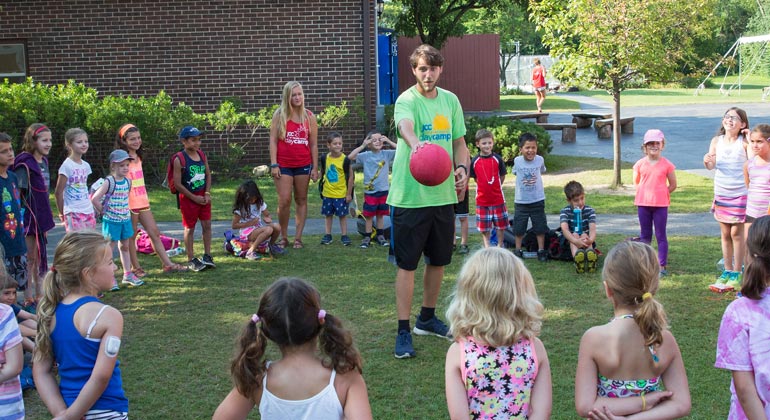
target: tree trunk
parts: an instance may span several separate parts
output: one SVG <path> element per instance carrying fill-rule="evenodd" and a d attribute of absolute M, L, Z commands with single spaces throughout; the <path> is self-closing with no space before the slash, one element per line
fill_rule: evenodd
<path fill-rule="evenodd" d="M 621 146 L 620 142 L 621 138 L 620 116 L 620 107 L 621 91 L 617 82 L 613 82 L 612 94 L 614 106 L 613 115 L 613 179 L 611 185 L 612 190 L 622 186 L 621 175 Z"/>

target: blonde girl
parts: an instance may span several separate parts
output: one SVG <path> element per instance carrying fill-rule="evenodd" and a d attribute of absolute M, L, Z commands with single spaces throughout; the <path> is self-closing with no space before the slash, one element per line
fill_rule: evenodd
<path fill-rule="evenodd" d="M 743 168 L 744 180 L 748 190 L 747 199 L 746 221 L 744 225 L 744 238 L 748 236 L 748 232 L 753 222 L 758 218 L 768 214 L 770 206 L 770 124 L 758 124 L 751 131 L 749 135 L 749 147 L 754 156 L 745 163 Z M 732 287 L 736 290 L 740 288 L 740 284 L 733 284 Z"/>
<path fill-rule="evenodd" d="M 25 132 L 23 141 L 22 152 L 15 157 L 13 169 L 16 174 L 22 194 L 25 207 L 24 224 L 26 232 L 27 258 L 29 281 L 24 287 L 25 307 L 34 306 L 37 299 L 41 294 L 41 278 L 48 271 L 47 254 L 47 232 L 55 227 L 49 199 L 49 192 L 51 179 L 49 166 L 47 157 L 52 146 L 52 131 L 45 125 L 38 122 L 29 126 Z"/>
<path fill-rule="evenodd" d="M 123 328 L 123 317 L 119 311 L 100 302 L 97 295 L 113 286 L 115 266 L 109 240 L 93 230 L 68 232 L 56 248 L 52 267 L 44 282 L 44 289 L 38 309 L 38 328 L 33 368 L 34 381 L 39 394 L 54 419 L 126 419 L 128 415 L 128 401 L 124 394 L 118 358 Z"/>
<path fill-rule="evenodd" d="M 704 157 L 704 167 L 709 170 L 715 170 L 714 183 L 714 198 L 712 209 L 715 219 L 720 223 L 722 253 L 725 269 L 714 284 L 709 287 L 713 290 L 723 288 L 729 280 L 732 284 L 739 283 L 744 254 L 744 226 L 746 213 L 747 191 L 743 173 L 743 166 L 747 159 L 748 118 L 745 111 L 739 108 L 732 107 L 724 114 L 718 134 L 711 141 L 708 153 Z"/>
<path fill-rule="evenodd" d="M 533 280 L 523 262 L 506 249 L 491 247 L 476 252 L 467 261 L 460 272 L 447 314 L 452 334 L 456 339 L 447 352 L 445 368 L 446 398 L 451 419 L 506 418 L 548 419 L 551 413 L 552 399 L 551 374 L 546 349 L 537 337 L 541 328 L 543 307 L 538 299 Z M 505 369 L 515 365 L 522 369 Z"/>
<path fill-rule="evenodd" d="M 64 225 L 67 232 L 85 229 L 95 229 L 96 223 L 93 206 L 89 198 L 88 177 L 91 173 L 91 167 L 82 157 L 87 151 L 89 147 L 88 136 L 86 132 L 79 128 L 70 128 L 65 133 L 65 145 L 69 154 L 60 167 L 58 173 L 58 177 L 55 189 L 55 198 L 60 218 Z"/>
<path fill-rule="evenodd" d="M 593 327 L 584 333 L 580 343 L 575 384 L 575 401 L 578 415 L 585 418 L 606 419 L 635 414 L 633 419 L 673 419 L 685 416 L 690 412 L 691 402 L 687 378 L 681 354 L 676 341 L 669 330 L 663 306 L 654 298 L 658 288 L 659 266 L 655 252 L 649 245 L 640 242 L 626 241 L 615 246 L 607 255 L 602 273 L 605 293 L 613 305 L 613 316 L 608 323 Z"/>
<path fill-rule="evenodd" d="M 138 233 L 138 224 L 141 223 L 150 238 L 152 246 L 161 262 L 165 273 L 189 271 L 186 266 L 172 262 L 166 253 L 160 238 L 160 232 L 150 209 L 149 199 L 143 174 L 142 159 L 143 154 L 141 133 L 135 125 L 128 123 L 120 127 L 116 135 L 115 148 L 125 150 L 133 160 L 129 164 L 129 171 L 127 176 L 131 181 L 131 188 L 129 192 L 129 208 L 131 212 L 131 218 L 134 235 L 129 241 L 129 254 L 131 262 L 131 272 L 137 277 L 141 278 L 147 275 L 141 266 L 137 257 L 136 240 Z"/>
<path fill-rule="evenodd" d="M 318 170 L 318 153 L 317 140 L 318 130 L 316 118 L 305 106 L 303 87 L 299 82 L 291 81 L 283 87 L 281 104 L 274 114 L 270 127 L 269 146 L 271 176 L 273 177 L 278 195 L 278 216 L 282 239 L 280 245 L 285 249 L 288 245 L 288 226 L 292 196 L 295 202 L 295 239 L 293 245 L 295 249 L 303 248 L 302 235 L 307 215 L 307 199 L 309 180 L 317 181 L 319 177 Z"/>
<path fill-rule="evenodd" d="M 321 308 L 319 291 L 303 280 L 295 278 L 281 278 L 270 286 L 261 297 L 257 312 L 250 316 L 239 338 L 235 356 L 231 364 L 231 373 L 235 386 L 214 413 L 213 420 L 246 419 L 254 406 L 258 406 L 262 420 L 311 418 L 316 419 L 372 419 L 365 381 L 361 375 L 362 362 L 351 336 L 338 319 Z M 276 343 L 282 358 L 271 362 L 264 359 L 268 342 Z"/>
<path fill-rule="evenodd" d="M 747 265 L 741 290 L 743 297 L 730 303 L 723 316 L 718 336 L 715 367 L 730 370 L 732 374 L 731 401 L 728 419 L 770 419 L 770 355 L 767 345 L 770 341 L 770 332 L 767 327 L 767 321 L 770 317 L 770 216 L 762 216 L 755 221 L 749 231 L 747 241 Z"/>
<path fill-rule="evenodd" d="M 668 244 L 666 230 L 670 194 L 676 189 L 677 184 L 674 164 L 661 155 L 666 143 L 665 137 L 662 131 L 657 129 L 651 129 L 645 133 L 643 141 L 642 150 L 645 156 L 633 165 L 633 175 L 634 183 L 637 187 L 634 203 L 637 207 L 638 216 L 640 227 L 640 241 L 648 244 L 652 242 L 653 226 L 658 249 L 658 259 L 660 267 L 660 275 L 668 275 L 667 268 Z"/>

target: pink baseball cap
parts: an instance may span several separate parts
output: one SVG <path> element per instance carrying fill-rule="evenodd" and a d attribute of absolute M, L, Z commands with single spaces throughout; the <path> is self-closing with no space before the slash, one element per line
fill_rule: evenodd
<path fill-rule="evenodd" d="M 643 144 L 646 144 L 652 142 L 663 142 L 665 139 L 664 135 L 662 131 L 658 129 L 650 129 L 645 133 L 644 137 Z"/>

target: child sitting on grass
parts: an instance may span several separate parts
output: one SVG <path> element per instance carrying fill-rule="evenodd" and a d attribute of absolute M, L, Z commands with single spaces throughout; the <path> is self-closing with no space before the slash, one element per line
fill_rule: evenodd
<path fill-rule="evenodd" d="M 365 381 L 361 374 L 362 362 L 351 335 L 338 318 L 321 309 L 319 292 L 304 280 L 293 278 L 281 278 L 270 286 L 261 297 L 257 312 L 250 317 L 240 336 L 236 353 L 231 365 L 231 373 L 235 386 L 218 407 L 213 416 L 214 420 L 246 419 L 253 408 L 258 405 L 261 419 L 372 419 Z M 272 341 L 280 352 L 280 358 L 272 362 L 265 359 L 267 345 Z"/>
<path fill-rule="evenodd" d="M 0 282 L 2 289 L 2 295 L 0 295 L 0 303 L 6 304 L 12 308 L 16 318 L 22 338 L 22 344 L 24 351 L 33 352 L 35 348 L 34 340 L 37 328 L 37 316 L 21 308 L 17 303 L 17 293 L 18 283 L 6 274 L 4 269 L 0 268 Z"/>
<path fill-rule="evenodd" d="M 563 236 L 569 243 L 570 249 L 574 259 L 576 272 L 580 274 L 586 272 L 595 272 L 597 264 L 598 256 L 594 248 L 594 244 L 596 236 L 596 216 L 595 211 L 592 207 L 585 205 L 585 194 L 582 184 L 574 180 L 567 183 L 564 188 L 565 195 L 569 204 L 560 211 L 560 224 Z M 578 213 L 581 220 L 576 220 Z"/>
<path fill-rule="evenodd" d="M 232 229 L 240 229 L 240 238 L 247 238 L 250 245 L 244 258 L 251 260 L 257 260 L 261 258 L 257 251 L 258 247 L 265 241 L 269 239 L 269 252 L 274 256 L 283 255 L 287 252 L 276 243 L 281 234 L 280 225 L 272 222 L 267 206 L 259 189 L 254 181 L 248 180 L 241 184 L 236 191 L 233 212 Z"/>

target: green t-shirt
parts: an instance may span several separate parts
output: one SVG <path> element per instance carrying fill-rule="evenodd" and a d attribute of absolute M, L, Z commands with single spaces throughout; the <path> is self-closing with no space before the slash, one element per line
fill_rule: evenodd
<path fill-rule="evenodd" d="M 420 141 L 429 141 L 445 148 L 451 157 L 453 157 L 453 140 L 464 136 L 466 132 L 462 108 L 455 94 L 437 87 L 437 98 L 425 98 L 413 86 L 398 96 L 394 111 L 394 121 L 397 127 L 401 119 L 413 120 L 415 133 Z M 420 184 L 412 176 L 409 168 L 411 149 L 398 132 L 398 139 L 395 158 L 393 164 L 391 185 L 387 201 L 388 205 L 405 208 L 416 208 L 438 206 L 457 203 L 457 197 L 454 186 L 454 176 L 449 176 L 446 181 L 439 185 L 431 187 Z"/>

